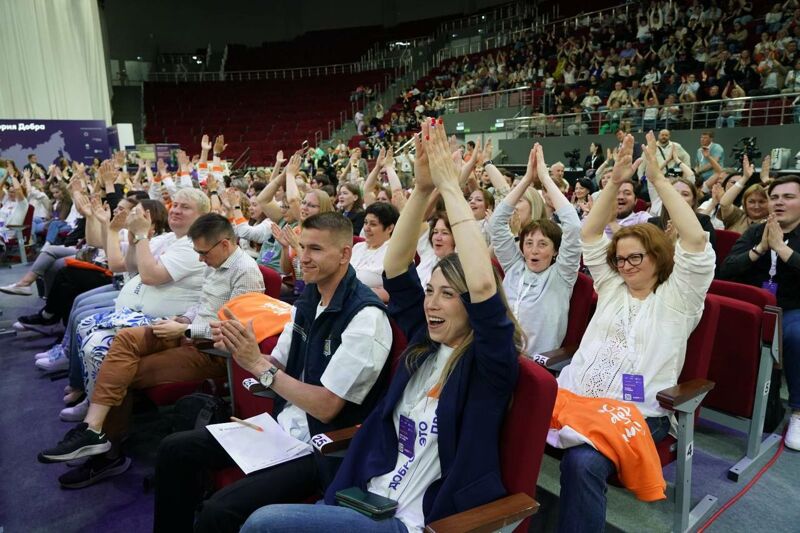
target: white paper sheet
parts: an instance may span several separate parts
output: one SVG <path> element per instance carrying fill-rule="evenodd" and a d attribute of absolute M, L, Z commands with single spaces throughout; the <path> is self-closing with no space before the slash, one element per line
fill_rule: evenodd
<path fill-rule="evenodd" d="M 206 426 L 208 430 L 217 440 L 245 474 L 289 461 L 312 453 L 312 448 L 310 444 L 303 442 L 287 434 L 273 418 L 265 413 L 245 420 L 263 428 L 263 432 L 258 431 L 237 422 L 214 424 Z"/>

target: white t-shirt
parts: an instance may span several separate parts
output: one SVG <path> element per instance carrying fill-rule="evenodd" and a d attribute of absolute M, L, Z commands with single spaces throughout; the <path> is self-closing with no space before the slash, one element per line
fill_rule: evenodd
<path fill-rule="evenodd" d="M 387 251 L 389 242 L 388 240 L 379 247 L 374 249 L 369 249 L 366 242 L 359 242 L 353 246 L 350 264 L 356 271 L 358 279 L 367 286 L 371 288 L 382 288 L 383 261 Z"/>
<path fill-rule="evenodd" d="M 410 379 L 393 413 L 394 426 L 398 434 L 399 449 L 395 468 L 384 474 L 371 479 L 367 487 L 367 491 L 398 501 L 398 507 L 395 517 L 402 521 L 410 533 L 422 532 L 425 525 L 423 501 L 426 490 L 441 477 L 441 465 L 439 460 L 437 411 L 439 399 L 438 393 L 434 389 L 440 378 L 443 369 L 454 349 L 442 344 L 437 353 L 428 357 Z"/>
<path fill-rule="evenodd" d="M 324 387 L 342 399 L 357 404 L 361 404 L 371 389 L 381 372 L 388 356 L 392 342 L 391 326 L 385 313 L 372 305 L 357 312 L 343 332 L 340 346 L 332 356 L 321 378 L 321 382 Z M 290 435 L 305 442 L 310 442 L 311 437 L 306 412 L 288 402 L 276 419 L 280 426 Z M 271 355 L 278 362 L 283 366 L 287 365 L 291 342 L 296 308 L 292 307 L 291 314 L 292 320 L 286 324 Z M 316 314 L 317 318 L 324 310 L 324 307 L 318 306 Z"/>
<path fill-rule="evenodd" d="M 172 281 L 158 286 L 147 285 L 142 282 L 139 274 L 132 277 L 123 287 L 116 301 L 115 308 L 119 310 L 126 307 L 154 317 L 180 315 L 198 301 L 202 288 L 206 265 L 199 258 L 187 236 L 177 238 L 172 232 L 154 237 L 150 242 L 150 249 L 156 259 L 170 274 Z"/>
<path fill-rule="evenodd" d="M 429 281 L 433 270 L 439 260 L 435 253 L 431 244 L 428 238 L 428 232 L 426 231 L 419 237 L 417 245 L 417 253 L 420 259 L 419 265 L 417 265 L 416 270 L 423 289 Z"/>

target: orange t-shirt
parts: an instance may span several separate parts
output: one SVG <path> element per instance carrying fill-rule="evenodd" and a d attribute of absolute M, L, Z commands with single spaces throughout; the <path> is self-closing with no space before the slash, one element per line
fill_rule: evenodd
<path fill-rule="evenodd" d="M 218 317 L 222 320 L 228 319 L 224 311 L 226 309 L 239 321 L 245 325 L 252 320 L 257 342 L 261 342 L 267 338 L 281 333 L 286 325 L 291 319 L 291 305 L 262 293 L 246 293 L 235 297 L 225 303 L 218 313 Z"/>
<path fill-rule="evenodd" d="M 666 486 L 659 457 L 648 426 L 643 416 L 634 404 L 606 398 L 595 398 L 580 396 L 559 387 L 549 429 L 559 431 L 568 427 L 574 432 L 588 439 L 598 451 L 614 463 L 620 480 L 625 487 L 632 491 L 637 498 L 643 501 L 654 501 L 666 499 L 665 492 Z"/>

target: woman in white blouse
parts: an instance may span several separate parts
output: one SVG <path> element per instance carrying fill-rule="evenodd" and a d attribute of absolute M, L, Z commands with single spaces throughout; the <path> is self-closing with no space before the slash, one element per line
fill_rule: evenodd
<path fill-rule="evenodd" d="M 644 155 L 647 161 L 648 178 L 658 191 L 664 205 L 672 215 L 680 239 L 674 247 L 661 229 L 651 224 L 629 226 L 617 232 L 611 241 L 604 234 L 605 225 L 614 211 L 618 187 L 633 175 L 639 164 L 632 164 L 633 137 L 627 134 L 610 180 L 595 203 L 582 229 L 584 263 L 589 267 L 599 299 L 597 308 L 571 364 L 564 369 L 558 379 L 560 387 L 582 396 L 606 398 L 632 402 L 646 418 L 653 440 L 657 442 L 665 437 L 669 429 L 668 412 L 659 406 L 656 397 L 658 391 L 676 384 L 684 362 L 687 339 L 701 318 L 706 293 L 714 275 L 715 256 L 704 231 L 690 207 L 660 171 L 656 158 L 656 139 L 650 131 Z M 605 525 L 606 479 L 616 471 L 613 463 L 590 445 L 568 448 L 561 463 L 560 531 L 602 531 Z M 573 512 L 577 504 L 582 512 Z"/>

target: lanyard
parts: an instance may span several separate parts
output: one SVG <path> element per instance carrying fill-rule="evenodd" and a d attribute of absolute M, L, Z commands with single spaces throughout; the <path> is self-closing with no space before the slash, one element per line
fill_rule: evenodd
<path fill-rule="evenodd" d="M 777 252 L 773 250 L 770 251 L 771 259 L 771 265 L 769 271 L 770 281 L 773 280 L 777 272 Z M 788 245 L 788 238 L 783 242 Z"/>

